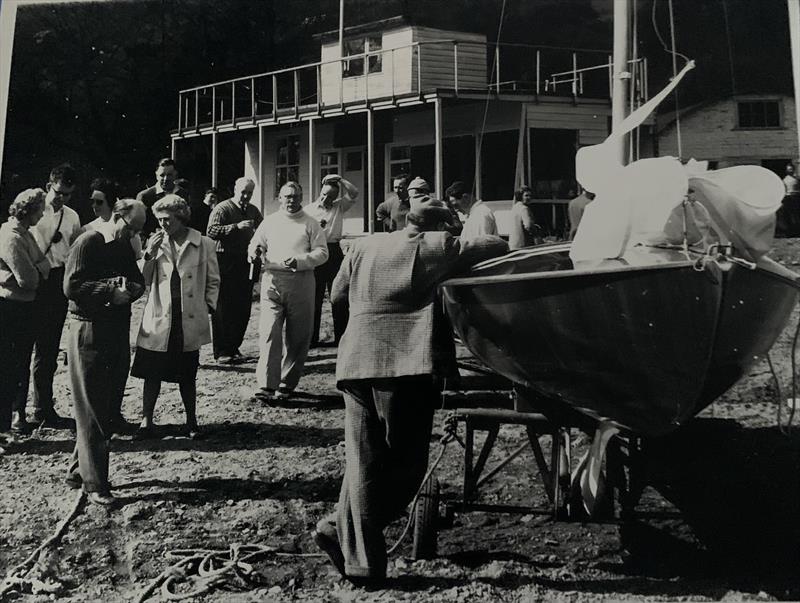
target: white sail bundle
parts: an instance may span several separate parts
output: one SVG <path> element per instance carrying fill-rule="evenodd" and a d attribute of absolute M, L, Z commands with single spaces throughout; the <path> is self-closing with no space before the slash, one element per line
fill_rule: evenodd
<path fill-rule="evenodd" d="M 570 254 L 571 260 L 584 264 L 622 257 L 632 247 L 643 244 L 701 245 L 703 250 L 713 243 L 732 244 L 741 257 L 755 262 L 770 249 L 774 234 L 775 216 L 784 195 L 783 183 L 776 174 L 759 166 L 737 166 L 708 172 L 705 162 L 690 161 L 684 165 L 675 157 L 647 158 L 624 165 L 617 159 L 615 148 L 622 136 L 639 126 L 677 85 L 694 64 L 690 61 L 670 83 L 647 103 L 627 117 L 603 143 L 580 149 L 576 157 L 576 176 L 582 186 L 596 195 L 595 200 L 587 206 L 573 243 Z"/>

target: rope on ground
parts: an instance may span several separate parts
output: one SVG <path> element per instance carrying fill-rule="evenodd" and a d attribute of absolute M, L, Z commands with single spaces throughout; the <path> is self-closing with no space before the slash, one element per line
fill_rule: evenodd
<path fill-rule="evenodd" d="M 441 447 L 438 456 L 430 468 L 425 475 L 411 503 L 405 527 L 395 543 L 387 550 L 387 555 L 391 555 L 395 552 L 406 537 L 414 521 L 416 507 L 420 496 L 423 490 L 441 461 L 449 443 L 457 439 L 463 448 L 464 445 L 457 435 L 457 420 L 451 415 L 445 419 L 443 427 L 444 433 L 440 440 Z"/>
<path fill-rule="evenodd" d="M 180 549 L 169 551 L 165 555 L 167 559 L 178 560 L 151 581 L 137 599 L 137 603 L 144 603 L 156 590 L 160 590 L 161 598 L 170 601 L 180 601 L 200 596 L 225 583 L 232 582 L 243 588 L 247 588 L 265 585 L 258 581 L 252 562 L 259 558 L 271 555 L 287 557 L 325 557 L 321 554 L 311 553 L 292 553 L 280 552 L 271 547 L 251 544 L 231 544 L 228 549 Z M 191 590 L 178 592 L 177 588 L 182 584 L 190 583 Z"/>
<path fill-rule="evenodd" d="M 23 561 L 9 571 L 0 586 L 0 600 L 13 591 L 24 592 L 32 592 L 35 587 L 42 590 L 48 590 L 45 583 L 27 577 L 37 563 L 43 551 L 55 545 L 60 541 L 69 525 L 79 514 L 85 501 L 86 495 L 81 489 L 76 497 L 69 513 L 61 521 L 52 535 L 46 540 Z"/>

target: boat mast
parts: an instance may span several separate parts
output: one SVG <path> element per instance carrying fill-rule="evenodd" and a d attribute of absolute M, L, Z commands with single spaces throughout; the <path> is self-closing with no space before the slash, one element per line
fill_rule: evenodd
<path fill-rule="evenodd" d="M 612 132 L 617 131 L 618 127 L 625 118 L 628 101 L 628 92 L 630 77 L 628 69 L 630 12 L 630 0 L 614 0 L 613 25 L 613 57 L 612 86 Z M 615 148 L 617 157 L 623 165 L 627 164 L 627 143 L 628 135 L 619 138 Z"/>
<path fill-rule="evenodd" d="M 798 140 L 798 156 L 794 158 L 800 163 L 800 0 L 787 0 L 790 33 L 791 51 L 793 70 L 794 92 L 795 115 L 796 121 L 796 133 Z"/>

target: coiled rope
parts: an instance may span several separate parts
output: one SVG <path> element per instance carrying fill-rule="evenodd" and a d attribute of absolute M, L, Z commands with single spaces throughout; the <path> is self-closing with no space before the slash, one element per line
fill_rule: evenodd
<path fill-rule="evenodd" d="M 61 521 L 53 534 L 38 547 L 22 562 L 11 569 L 0 585 L 0 600 L 4 600 L 7 595 L 13 592 L 24 593 L 32 593 L 38 589 L 47 590 L 41 588 L 47 586 L 43 582 L 29 578 L 29 574 L 37 564 L 41 553 L 47 549 L 58 544 L 70 524 L 79 514 L 83 507 L 87 494 L 81 489 L 76 497 L 69 512 Z"/>

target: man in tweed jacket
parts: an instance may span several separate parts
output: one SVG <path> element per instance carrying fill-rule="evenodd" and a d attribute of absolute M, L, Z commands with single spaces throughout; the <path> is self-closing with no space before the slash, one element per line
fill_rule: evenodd
<path fill-rule="evenodd" d="M 407 226 L 401 231 L 376 234 L 354 242 L 333 284 L 332 303 L 349 302 L 350 320 L 339 346 L 336 375 L 338 387 L 344 392 L 346 408 L 345 426 L 346 470 L 336 511 L 319 522 L 313 537 L 344 577 L 355 583 L 375 585 L 385 578 L 387 563 L 383 529 L 399 516 L 414 496 L 426 471 L 433 414 L 439 398 L 438 379 L 455 363 L 451 332 L 437 299 L 437 284 L 476 262 L 505 253 L 508 247 L 501 238 L 485 236 L 466 244 L 442 229 L 452 221 L 450 211 L 439 201 L 424 197 L 412 200 Z"/>

